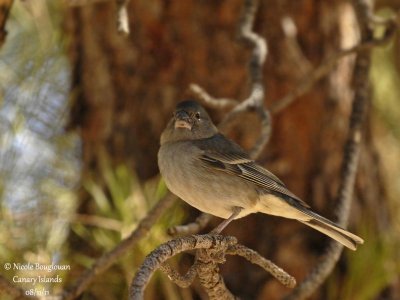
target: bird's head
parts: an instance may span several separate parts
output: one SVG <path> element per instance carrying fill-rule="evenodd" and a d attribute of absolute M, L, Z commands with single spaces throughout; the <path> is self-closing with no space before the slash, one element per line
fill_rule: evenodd
<path fill-rule="evenodd" d="M 189 100 L 177 104 L 173 116 L 169 122 L 161 137 L 161 145 L 165 142 L 170 142 L 184 140 L 191 140 L 202 139 L 210 137 L 217 133 L 218 131 L 207 112 L 200 104 L 195 101 Z"/>

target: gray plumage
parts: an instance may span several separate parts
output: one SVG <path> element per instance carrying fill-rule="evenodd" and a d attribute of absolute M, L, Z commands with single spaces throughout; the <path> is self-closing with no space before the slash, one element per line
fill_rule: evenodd
<path fill-rule="evenodd" d="M 240 208 L 240 212 L 234 216 L 235 219 L 240 218 L 252 213 L 260 212 L 268 214 L 297 220 L 327 235 L 354 251 L 357 245 L 364 243 L 361 238 L 347 231 L 331 221 L 311 211 L 307 204 L 287 189 L 283 182 L 270 172 L 256 163 L 241 147 L 218 132 L 204 108 L 195 101 L 186 101 L 177 105 L 174 115 L 161 136 L 161 145 L 158 155 L 159 168 L 168 188 L 175 194 L 192 206 L 204 212 L 226 219 L 230 218 L 234 213 L 236 208 Z"/>

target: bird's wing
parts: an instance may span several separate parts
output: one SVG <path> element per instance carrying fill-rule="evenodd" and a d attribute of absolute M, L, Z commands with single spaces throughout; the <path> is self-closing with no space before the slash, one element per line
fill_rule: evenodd
<path fill-rule="evenodd" d="M 255 163 L 241 147 L 220 134 L 213 136 L 213 137 L 196 142 L 197 146 L 202 150 L 203 150 L 201 156 L 199 157 L 206 167 L 216 170 L 222 171 L 242 178 L 269 192 L 276 193 L 289 197 L 303 207 L 310 208 L 307 204 L 287 189 L 283 182 L 273 174 L 267 170 Z"/>

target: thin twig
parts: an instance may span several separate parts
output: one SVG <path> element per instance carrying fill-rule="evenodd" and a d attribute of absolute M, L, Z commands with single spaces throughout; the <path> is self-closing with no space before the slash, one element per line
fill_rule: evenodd
<path fill-rule="evenodd" d="M 106 253 L 96 261 L 90 269 L 89 269 L 78 278 L 75 285 L 65 291 L 62 295 L 62 299 L 67 300 L 75 299 L 77 297 L 91 284 L 95 277 L 104 272 L 124 254 L 130 249 L 142 238 L 150 231 L 150 229 L 158 219 L 174 202 L 176 198 L 173 194 L 169 194 L 162 199 L 153 207 L 142 221 L 138 225 L 136 229 L 132 232 L 130 236 L 123 240 L 112 250 Z"/>
<path fill-rule="evenodd" d="M 228 248 L 226 254 L 232 255 L 236 255 L 240 256 L 244 258 L 250 262 L 257 265 L 261 267 L 272 275 L 280 282 L 285 286 L 293 289 L 296 285 L 296 279 L 287 273 L 282 269 L 269 260 L 268 260 L 263 257 L 257 252 L 242 245 L 237 244 L 232 246 Z"/>
<path fill-rule="evenodd" d="M 253 48 L 248 68 L 251 82 L 251 91 L 249 97 L 232 109 L 221 122 L 219 128 L 225 128 L 234 119 L 240 114 L 247 111 L 254 112 L 258 115 L 261 121 L 262 129 L 258 140 L 250 151 L 250 154 L 252 158 L 258 157 L 262 150 L 268 142 L 271 134 L 270 114 L 264 107 L 265 88 L 263 82 L 263 67 L 268 51 L 266 40 L 264 38 L 253 31 L 255 16 L 259 4 L 257 0 L 245 0 L 244 4 L 245 6 L 243 16 L 242 14 L 239 30 L 240 34 L 239 37 L 244 43 L 249 45 Z"/>
<path fill-rule="evenodd" d="M 195 234 L 199 232 L 205 228 L 213 217 L 212 215 L 204 213 L 201 213 L 199 217 L 197 217 L 195 221 L 191 223 L 184 225 L 179 225 L 172 227 L 168 229 L 168 234 L 172 235 L 173 236 L 184 235 Z"/>
<path fill-rule="evenodd" d="M 249 152 L 251 158 L 255 159 L 259 156 L 269 140 L 271 135 L 271 117 L 269 111 L 266 110 L 260 107 L 257 107 L 257 112 L 261 120 L 261 130 L 260 137 Z"/>
<path fill-rule="evenodd" d="M 366 111 L 370 103 L 369 73 L 370 63 L 370 47 L 367 47 L 358 53 L 353 76 L 355 93 L 354 95 L 352 111 L 350 118 L 349 131 L 346 143 L 344 149 L 344 155 L 341 174 L 341 182 L 338 194 L 338 204 L 336 213 L 338 220 L 338 224 L 345 228 L 347 226 L 349 215 L 360 151 L 362 132 Z M 339 258 L 343 248 L 341 244 L 331 241 L 329 246 L 320 263 L 313 269 L 309 275 L 286 299 L 306 299 L 317 289 L 332 271 Z M 372 10 L 367 0 L 355 0 L 353 2 L 361 32 L 361 44 L 371 44 L 373 31 L 369 26 L 369 16 Z"/>
<path fill-rule="evenodd" d="M 203 88 L 196 84 L 193 83 L 189 85 L 189 89 L 199 98 L 205 102 L 208 106 L 215 108 L 221 109 L 226 108 L 230 108 L 238 104 L 239 103 L 237 100 L 228 98 L 215 98 L 213 97 L 209 94 Z"/>
<path fill-rule="evenodd" d="M 288 57 L 289 63 L 291 66 L 291 72 L 298 78 L 306 76 L 310 72 L 312 68 L 312 64 L 302 51 L 301 47 L 297 38 L 297 29 L 293 19 L 289 16 L 284 16 L 281 20 L 281 24 L 284 35 L 285 48 L 286 56 Z"/>
<path fill-rule="evenodd" d="M 248 69 L 251 83 L 251 91 L 249 97 L 239 104 L 236 100 L 225 98 L 215 98 L 209 95 L 204 89 L 197 85 L 192 84 L 190 88 L 199 98 L 214 107 L 222 108 L 231 107 L 236 104 L 232 110 L 226 115 L 219 125 L 221 129 L 226 128 L 238 115 L 247 111 L 254 112 L 258 115 L 261 121 L 262 129 L 260 136 L 254 147 L 250 152 L 253 158 L 258 156 L 270 138 L 271 128 L 269 112 L 264 107 L 264 103 L 265 91 L 263 81 L 263 75 L 262 70 L 268 51 L 266 40 L 264 38 L 253 31 L 254 22 L 259 3 L 259 0 L 244 0 L 244 9 L 241 17 L 239 29 L 239 38 L 247 45 L 252 46 L 252 54 L 250 58 Z"/>

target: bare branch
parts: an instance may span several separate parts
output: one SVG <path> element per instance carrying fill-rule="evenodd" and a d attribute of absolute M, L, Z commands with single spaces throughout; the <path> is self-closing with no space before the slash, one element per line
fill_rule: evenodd
<path fill-rule="evenodd" d="M 241 40 L 245 43 L 253 47 L 253 49 L 249 64 L 249 74 L 251 81 L 251 91 L 249 97 L 239 104 L 235 106 L 231 112 L 223 119 L 220 125 L 221 128 L 225 128 L 232 120 L 242 113 L 248 111 L 257 113 L 261 121 L 262 128 L 260 136 L 251 150 L 250 153 L 253 158 L 259 157 L 258 156 L 269 140 L 271 131 L 270 116 L 269 112 L 264 107 L 264 103 L 265 91 L 263 83 L 263 77 L 262 70 L 268 51 L 266 40 L 264 38 L 253 31 L 255 15 L 259 4 L 259 1 L 245 0 L 245 7 L 241 18 L 239 31 Z"/>
<path fill-rule="evenodd" d="M 245 102 L 240 103 L 235 100 L 227 98 L 215 98 L 211 96 L 202 88 L 196 84 L 191 84 L 190 87 L 195 94 L 207 104 L 215 108 L 224 108 L 236 105 L 232 111 L 230 111 L 218 126 L 220 129 L 225 130 L 232 122 L 235 119 L 242 113 L 249 111 L 257 113 L 261 121 L 261 130 L 260 135 L 250 152 L 250 156 L 253 158 L 257 158 L 269 140 L 271 132 L 270 115 L 268 111 L 263 106 L 264 91 L 259 87 L 263 85 L 256 84 L 249 98 L 244 101 Z"/>
<path fill-rule="evenodd" d="M 169 194 L 159 201 L 139 224 L 136 229 L 132 232 L 130 236 L 123 240 L 112 250 L 106 253 L 95 262 L 92 267 L 80 276 L 76 282 L 75 285 L 65 291 L 62 295 L 62 299 L 67 300 L 75 299 L 77 297 L 91 284 L 95 277 L 104 272 L 124 254 L 130 249 L 142 238 L 148 233 L 150 229 L 158 219 L 174 202 L 176 198 L 173 194 Z"/>
<path fill-rule="evenodd" d="M 184 235 L 195 234 L 199 232 L 207 226 L 207 225 L 213 217 L 212 215 L 204 213 L 201 213 L 199 217 L 197 217 L 195 221 L 191 223 L 184 225 L 180 225 L 169 228 L 168 233 L 169 234 L 173 236 Z"/>
<path fill-rule="evenodd" d="M 347 226 L 358 164 L 364 119 L 370 102 L 369 74 L 370 62 L 370 51 L 371 47 L 366 47 L 358 52 L 353 76 L 355 93 L 354 95 L 352 111 L 350 118 L 348 137 L 344 149 L 344 155 L 341 174 L 341 182 L 338 194 L 338 204 L 336 213 L 338 220 L 338 224 L 345 228 Z M 329 246 L 322 259 L 321 263 L 316 266 L 309 275 L 293 292 L 287 299 L 306 299 L 316 290 L 332 271 L 339 258 L 343 248 L 341 244 L 331 241 Z M 369 26 L 369 20 L 372 10 L 368 0 L 355 0 L 353 2 L 361 32 L 361 45 L 371 44 L 373 31 Z"/>
<path fill-rule="evenodd" d="M 256 142 L 252 148 L 249 153 L 251 158 L 255 159 L 259 156 L 269 140 L 271 135 L 271 117 L 269 111 L 264 109 L 261 107 L 257 107 L 256 110 L 261 120 L 261 131 L 259 139 Z"/>
<path fill-rule="evenodd" d="M 198 264 L 197 268 L 197 273 L 199 280 L 201 284 L 204 288 L 209 298 L 209 299 L 216 300 L 222 299 L 223 300 L 233 300 L 237 298 L 229 291 L 224 282 L 223 278 L 220 274 L 218 264 L 221 264 L 225 262 L 225 253 L 229 246 L 231 246 L 233 243 L 230 244 L 226 243 L 220 247 L 212 248 L 206 250 L 202 249 L 197 252 L 197 260 Z"/>
<path fill-rule="evenodd" d="M 244 0 L 244 9 L 240 20 L 239 33 L 239 38 L 247 45 L 252 47 L 252 54 L 250 58 L 248 69 L 251 82 L 251 91 L 249 97 L 239 104 L 236 100 L 225 98 L 215 98 L 211 96 L 202 88 L 194 83 L 190 85 L 191 90 L 201 99 L 207 104 L 216 108 L 221 108 L 234 107 L 225 117 L 219 125 L 220 129 L 226 129 L 229 124 L 240 114 L 248 111 L 257 113 L 261 121 L 262 128 L 259 139 L 257 140 L 250 153 L 253 158 L 257 157 L 269 140 L 271 131 L 270 117 L 269 113 L 264 107 L 264 103 L 265 91 L 263 83 L 263 76 L 262 71 L 268 50 L 266 41 L 264 38 L 253 31 L 254 22 L 259 3 L 259 0 Z"/>
<path fill-rule="evenodd" d="M 211 107 L 216 108 L 222 109 L 225 108 L 230 108 L 240 103 L 236 100 L 228 98 L 215 98 L 208 94 L 203 88 L 196 84 L 192 83 L 193 84 L 190 84 L 189 88 L 198 98 L 202 100 L 208 105 Z"/>
<path fill-rule="evenodd" d="M 297 29 L 295 24 L 293 20 L 290 16 L 284 16 L 281 21 L 282 28 L 284 35 L 284 41 L 286 45 L 285 49 L 289 62 L 291 66 L 291 70 L 298 78 L 306 76 L 307 72 L 308 74 L 312 68 L 312 64 L 305 55 L 302 50 L 297 38 Z"/>
<path fill-rule="evenodd" d="M 253 90 L 257 88 L 257 85 L 262 85 L 259 87 L 263 93 L 264 91 L 263 84 L 262 67 L 265 61 L 268 52 L 266 40 L 264 38 L 253 31 L 255 17 L 259 4 L 259 0 L 245 0 L 244 5 L 245 5 L 243 13 L 241 18 L 239 30 L 240 34 L 240 38 L 246 43 L 247 43 L 253 48 L 252 55 L 250 59 L 249 67 L 249 71 L 251 79 L 253 86 Z M 260 97 L 255 100 L 258 101 L 262 101 L 264 97 Z"/>
<path fill-rule="evenodd" d="M 295 279 L 270 261 L 264 258 L 256 252 L 244 246 L 236 244 L 237 242 L 236 238 L 227 236 L 207 234 L 208 235 L 194 235 L 175 239 L 167 242 L 161 245 L 148 255 L 136 274 L 132 282 L 130 289 L 130 299 L 135 300 L 143 299 L 144 290 L 152 275 L 158 268 L 165 273 L 173 282 L 182 287 L 188 287 L 197 275 L 201 284 L 205 287 L 207 293 L 210 299 L 236 299 L 227 289 L 222 278 L 219 274 L 219 269 L 218 264 L 225 263 L 225 254 L 242 256 L 250 262 L 258 265 L 271 274 L 285 286 L 292 288 L 296 285 Z M 180 253 L 198 249 L 195 262 L 186 274 L 182 276 L 170 267 L 165 261 Z"/>
<path fill-rule="evenodd" d="M 215 235 L 193 235 L 179 238 L 167 242 L 159 246 L 148 255 L 142 265 L 137 272 L 130 286 L 130 299 L 135 300 L 143 299 L 144 290 L 152 275 L 166 260 L 182 252 L 197 249 L 225 249 L 229 246 L 234 244 L 237 242 L 236 238 L 227 236 Z"/>
<path fill-rule="evenodd" d="M 226 254 L 233 255 L 237 255 L 242 257 L 254 264 L 258 265 L 275 277 L 277 280 L 287 287 L 292 288 L 296 286 L 296 282 L 295 278 L 290 275 L 269 260 L 268 260 L 263 257 L 257 252 L 242 245 L 234 245 L 228 248 Z"/>

